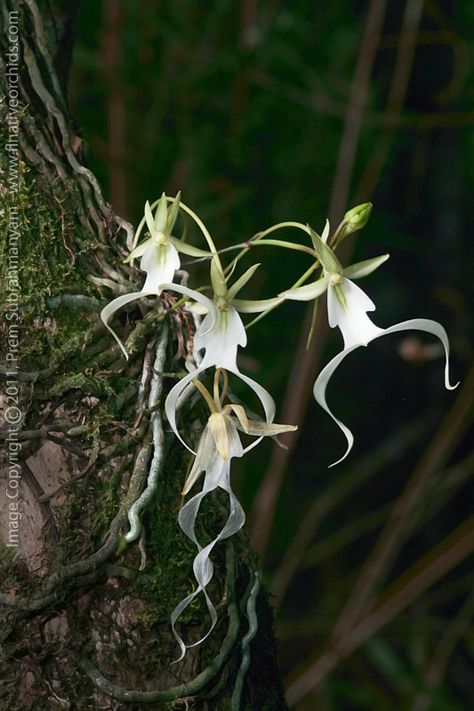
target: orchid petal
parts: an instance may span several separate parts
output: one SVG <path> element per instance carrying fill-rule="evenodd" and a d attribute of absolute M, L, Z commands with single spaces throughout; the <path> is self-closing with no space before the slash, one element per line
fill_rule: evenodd
<path fill-rule="evenodd" d="M 158 201 L 155 213 L 154 222 L 154 228 L 155 232 L 163 232 L 163 233 L 167 231 L 168 213 L 167 200 L 164 191 Z"/>
<path fill-rule="evenodd" d="M 245 408 L 241 405 L 235 403 L 231 403 L 227 406 L 229 410 L 234 412 L 236 416 L 236 419 L 232 418 L 232 420 L 240 430 L 248 434 L 249 432 L 249 422 Z"/>
<path fill-rule="evenodd" d="M 145 204 L 144 213 L 147 226 L 151 236 L 153 236 L 155 232 L 155 223 L 149 201 L 147 200 Z"/>
<path fill-rule="evenodd" d="M 225 415 L 219 411 L 219 413 L 215 412 L 208 418 L 208 427 L 210 431 L 216 448 L 222 458 L 226 460 L 229 459 L 230 453 L 228 432 Z"/>
<path fill-rule="evenodd" d="M 258 383 L 249 377 L 245 375 L 236 367 L 233 369 L 227 369 L 233 373 L 252 389 L 261 403 L 265 413 L 266 421 L 271 422 L 274 417 L 276 409 L 275 403 L 269 392 Z M 257 439 L 245 448 L 242 453 L 246 453 L 258 445 L 262 438 L 260 435 Z"/>
<path fill-rule="evenodd" d="M 326 244 L 329 236 L 330 230 L 330 224 L 328 219 L 326 219 L 325 226 L 323 232 L 321 236 L 321 240 Z"/>
<path fill-rule="evenodd" d="M 211 261 L 210 270 L 211 283 L 212 287 L 215 297 L 225 297 L 227 294 L 227 288 L 225 276 L 222 270 L 220 263 L 218 263 L 217 258 L 214 257 Z"/>
<path fill-rule="evenodd" d="M 345 268 L 343 273 L 345 277 L 356 279 L 359 279 L 369 275 L 385 262 L 387 261 L 390 255 L 389 254 L 385 254 L 378 257 L 373 258 L 361 261 Z"/>
<path fill-rule="evenodd" d="M 212 435 L 207 425 L 201 436 L 193 464 L 184 484 L 182 492 L 183 496 L 187 494 L 192 488 L 202 472 L 206 471 L 215 466 L 215 461 L 218 454 L 214 445 Z"/>
<path fill-rule="evenodd" d="M 167 229 L 170 234 L 173 229 L 179 214 L 181 196 L 181 192 L 179 190 L 171 205 L 168 210 L 167 225 Z"/>
<path fill-rule="evenodd" d="M 286 299 L 300 301 L 309 301 L 318 298 L 327 290 L 329 282 L 329 278 L 325 276 L 317 280 L 297 288 L 282 292 L 281 296 Z"/>
<path fill-rule="evenodd" d="M 343 268 L 333 251 L 319 235 L 308 225 L 314 248 L 314 249 L 319 260 L 325 271 L 332 274 L 338 273 L 342 273 Z M 327 221 L 324 233 L 328 232 L 328 223 Z"/>
<path fill-rule="evenodd" d="M 141 291 L 122 295 L 114 299 L 103 308 L 101 312 L 100 317 L 105 326 L 117 342 L 127 361 L 129 357 L 122 342 L 115 332 L 108 324 L 110 319 L 116 311 L 132 301 L 137 300 L 145 296 L 156 296 L 156 292 L 152 291 L 148 292 Z"/>

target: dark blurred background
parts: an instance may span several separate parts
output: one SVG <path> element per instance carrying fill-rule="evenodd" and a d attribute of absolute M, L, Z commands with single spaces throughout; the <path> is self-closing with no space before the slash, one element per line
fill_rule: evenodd
<path fill-rule="evenodd" d="M 322 312 L 311 351 L 305 352 L 305 304 L 288 303 L 249 331 L 249 344 L 240 365 L 273 393 L 279 405 L 277 420 L 301 424 L 286 453 L 267 442 L 252 452 L 235 472 L 236 487 L 249 514 L 249 533 L 262 557 L 267 585 L 274 596 L 283 667 L 291 705 L 299 709 L 365 709 L 460 710 L 474 708 L 474 636 L 470 622 L 474 610 L 472 553 L 472 454 L 469 448 L 472 268 L 474 153 L 474 5 L 471 0 L 335 0 L 331 2 L 256 0 L 200 2 L 161 0 L 81 0 L 70 90 L 70 105 L 83 133 L 90 163 L 116 213 L 136 225 L 146 201 L 181 189 L 184 201 L 200 214 L 220 248 L 243 240 L 281 220 L 298 220 L 322 231 L 327 214 L 335 226 L 348 207 L 368 199 L 374 203 L 373 216 L 363 233 L 346 241 L 346 258 L 363 259 L 389 251 L 392 259 L 362 285 L 378 306 L 374 319 L 380 327 L 418 316 L 442 321 L 451 339 L 453 379 L 463 382 L 454 394 L 443 389 L 443 356 L 435 342 L 415 334 L 394 334 L 350 355 L 327 391 L 331 407 L 354 431 L 356 444 L 348 460 L 332 470 L 327 466 L 341 455 L 345 444 L 336 426 L 312 400 L 311 389 L 316 372 L 342 346 L 339 332 L 328 333 Z M 298 254 L 262 249 L 241 265 L 263 262 L 248 297 L 265 298 L 290 285 L 310 264 Z M 372 629 L 369 612 L 388 597 L 390 609 Z M 360 600 L 360 610 L 339 621 L 336 636 L 332 631 L 348 600 Z M 380 563 L 380 568 L 366 597 L 361 588 Z"/>

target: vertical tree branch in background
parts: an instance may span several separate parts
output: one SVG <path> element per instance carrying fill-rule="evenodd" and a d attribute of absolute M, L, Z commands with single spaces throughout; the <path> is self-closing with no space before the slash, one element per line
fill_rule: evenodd
<path fill-rule="evenodd" d="M 385 17 L 388 0 L 371 0 L 367 14 L 363 37 L 361 42 L 346 112 L 331 196 L 329 214 L 331 222 L 335 224 L 342 216 L 348 201 L 355 159 L 376 52 Z M 302 328 L 296 355 L 284 399 L 282 411 L 282 421 L 302 426 L 312 387 L 319 365 L 328 328 L 323 307 L 320 311 L 314 335 L 310 347 L 306 348 L 307 335 L 312 317 L 312 308 L 310 306 Z M 252 513 L 251 541 L 255 550 L 263 557 L 266 551 L 281 487 L 287 467 L 297 442 L 297 434 L 281 437 L 288 449 L 273 448 L 269 466 L 266 472 L 255 501 Z"/>
<path fill-rule="evenodd" d="M 423 11 L 424 0 L 407 0 L 397 50 L 397 59 L 386 105 L 381 124 L 381 129 L 375 146 L 362 176 L 354 199 L 356 203 L 364 201 L 372 196 L 379 181 L 393 138 L 398 126 L 398 120 L 403 107 L 411 73 L 418 36 L 419 27 Z"/>
<path fill-rule="evenodd" d="M 127 215 L 126 131 L 126 117 L 124 87 L 122 76 L 122 39 L 123 11 L 118 0 L 105 0 L 103 8 L 104 18 L 104 26 L 102 40 L 102 61 L 104 80 L 107 91 L 107 153 L 109 184 L 109 198 L 118 214 Z"/>

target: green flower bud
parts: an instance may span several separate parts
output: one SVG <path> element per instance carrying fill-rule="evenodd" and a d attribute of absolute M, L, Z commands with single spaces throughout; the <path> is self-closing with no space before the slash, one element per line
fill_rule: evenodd
<path fill-rule="evenodd" d="M 346 234 L 349 234 L 357 231 L 363 228 L 369 220 L 372 209 L 372 203 L 364 203 L 353 208 L 346 212 L 343 222 L 344 222 Z"/>
<path fill-rule="evenodd" d="M 363 228 L 368 222 L 372 209 L 372 203 L 363 203 L 347 211 L 342 221 L 336 231 L 333 241 L 332 247 L 335 248 L 349 235 Z"/>

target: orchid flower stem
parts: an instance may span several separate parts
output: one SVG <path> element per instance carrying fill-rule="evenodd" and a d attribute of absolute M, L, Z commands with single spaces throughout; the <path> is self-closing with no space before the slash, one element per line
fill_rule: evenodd
<path fill-rule="evenodd" d="M 319 306 L 319 299 L 316 299 L 313 304 L 311 323 L 310 328 L 308 334 L 306 345 L 306 350 L 309 350 L 311 342 L 315 329 L 316 325 Z"/>
<path fill-rule="evenodd" d="M 293 227 L 294 228 L 300 229 L 306 233 L 306 234 L 310 235 L 310 230 L 309 232 L 308 226 L 298 222 L 289 221 L 285 222 L 279 223 L 257 234 L 255 237 L 256 240 L 259 240 L 265 237 L 269 234 L 280 229 Z"/>
<path fill-rule="evenodd" d="M 310 232 L 307 226 L 297 222 L 288 221 L 280 223 L 254 235 L 246 242 L 220 250 L 220 252 L 229 251 L 240 248 L 241 251 L 228 266 L 224 272 L 226 276 L 232 271 L 240 260 L 252 247 L 258 243 L 269 234 L 280 229 L 293 227 L 302 230 L 310 235 Z M 297 245 L 293 243 L 276 241 L 272 246 L 284 246 L 287 248 L 307 252 L 314 257 L 314 253 L 310 248 L 306 248 L 302 245 Z M 273 242 L 267 239 L 265 243 L 269 245 Z"/>
<path fill-rule="evenodd" d="M 314 250 L 309 247 L 295 243 L 280 240 L 270 239 L 259 239 L 254 242 L 250 243 L 253 246 L 275 246 L 293 250 L 303 252 L 310 255 L 311 257 L 315 258 L 315 254 Z"/>
<path fill-rule="evenodd" d="M 180 202 L 180 208 L 185 212 L 193 219 L 200 229 L 204 236 L 208 244 L 213 255 L 217 260 L 219 264 L 222 268 L 216 247 L 212 238 L 209 232 L 206 227 L 202 221 L 191 208 L 182 202 Z M 168 202 L 174 202 L 175 198 L 167 197 Z"/>
<path fill-rule="evenodd" d="M 328 238 L 327 242 L 328 246 L 332 248 L 334 250 L 338 245 L 338 240 L 343 228 L 345 224 L 344 220 L 342 220 L 332 235 Z"/>

